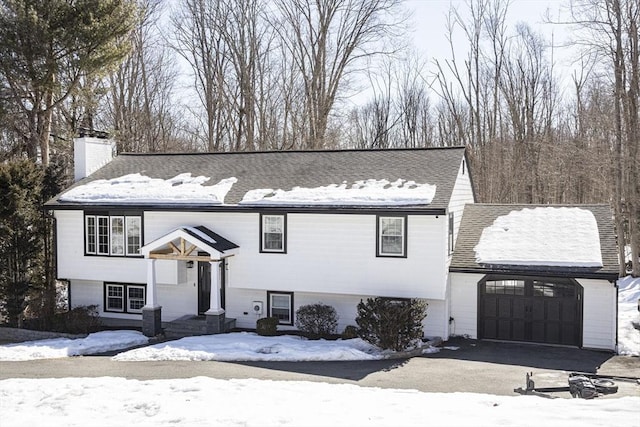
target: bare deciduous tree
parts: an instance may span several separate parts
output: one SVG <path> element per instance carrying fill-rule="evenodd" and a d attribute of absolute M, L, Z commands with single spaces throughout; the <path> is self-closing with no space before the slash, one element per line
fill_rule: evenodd
<path fill-rule="evenodd" d="M 386 53 L 383 43 L 401 23 L 396 16 L 400 2 L 396 0 L 277 0 L 276 4 L 281 15 L 281 21 L 277 28 L 287 53 L 293 58 L 296 69 L 300 76 L 301 89 L 304 93 L 305 111 L 309 118 L 307 125 L 305 148 L 323 148 L 326 143 L 325 139 L 331 113 L 341 89 L 348 85 L 348 76 L 354 72 L 362 61 L 380 53 Z"/>

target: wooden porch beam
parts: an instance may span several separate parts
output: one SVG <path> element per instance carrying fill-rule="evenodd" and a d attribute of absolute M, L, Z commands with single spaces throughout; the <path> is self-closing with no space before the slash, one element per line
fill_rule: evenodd
<path fill-rule="evenodd" d="M 189 261 L 202 261 L 206 262 L 219 261 L 218 259 L 212 259 L 211 257 L 202 255 L 198 256 L 189 256 L 174 254 L 164 254 L 150 253 L 149 256 L 150 259 L 178 260 Z"/>

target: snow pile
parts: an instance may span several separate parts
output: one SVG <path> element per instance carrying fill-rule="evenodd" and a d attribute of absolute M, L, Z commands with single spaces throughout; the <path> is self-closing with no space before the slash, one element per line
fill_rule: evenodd
<path fill-rule="evenodd" d="M 3 426 L 77 426 L 97 424 L 101 426 L 172 426 L 177 425 L 200 426 L 413 426 L 435 425 L 502 426 L 614 426 L 618 427 L 635 426 L 640 418 L 640 397 L 589 400 L 579 399 L 546 399 L 533 396 L 499 396 L 469 393 L 427 393 L 414 390 L 385 389 L 344 384 L 335 384 L 294 381 L 268 381 L 256 379 L 241 379 L 223 380 L 205 377 L 145 381 L 108 377 L 96 378 L 14 379 L 0 381 L 0 396 Z"/>
<path fill-rule="evenodd" d="M 346 181 L 339 185 L 334 184 L 313 188 L 295 187 L 291 190 L 256 189 L 247 192 L 240 203 L 244 205 L 303 205 L 356 206 L 388 206 L 411 205 L 423 205 L 430 204 L 436 192 L 436 186 L 429 184 L 418 184 L 413 181 L 407 181 L 401 178 L 393 182 L 386 180 L 369 179 L 357 181 L 349 187 Z"/>
<path fill-rule="evenodd" d="M 225 361 L 307 361 L 372 360 L 384 358 L 384 354 L 380 349 L 360 339 L 330 341 L 322 340 L 310 340 L 297 336 L 287 336 L 265 337 L 252 333 L 242 332 L 236 333 L 189 337 L 132 350 L 117 355 L 112 358 L 119 361 L 193 360 L 198 361 L 210 360 Z"/>
<path fill-rule="evenodd" d="M 640 356 L 640 329 L 640 313 L 638 310 L 638 300 L 640 297 L 640 278 L 635 278 L 628 276 L 618 280 L 618 353 L 622 355 Z"/>
<path fill-rule="evenodd" d="M 574 267 L 602 267 L 602 263 L 599 234 L 596 220 L 592 212 L 579 208 L 536 207 L 513 211 L 506 215 L 496 218 L 492 225 L 484 229 L 478 243 L 475 247 L 476 262 L 480 264 L 557 266 Z"/>
<path fill-rule="evenodd" d="M 223 179 L 214 185 L 208 186 L 202 185 L 211 179 L 203 176 L 192 177 L 190 173 L 182 173 L 168 180 L 152 178 L 137 173 L 107 180 L 97 180 L 74 188 L 60 196 L 59 200 L 69 202 L 134 204 L 173 203 L 210 204 L 223 204 L 226 195 L 237 180 L 235 177 Z"/>
<path fill-rule="evenodd" d="M 148 338 L 136 331 L 104 331 L 88 335 L 86 338 L 74 339 L 60 338 L 25 342 L 0 346 L 0 360 L 7 361 L 17 361 L 75 356 L 99 353 L 131 347 L 148 343 Z"/>

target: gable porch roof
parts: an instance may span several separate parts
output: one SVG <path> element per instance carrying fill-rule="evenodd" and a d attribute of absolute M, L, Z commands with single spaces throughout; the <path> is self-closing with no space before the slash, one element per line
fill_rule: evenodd
<path fill-rule="evenodd" d="M 219 260 L 234 255 L 238 253 L 239 246 L 216 233 L 204 226 L 189 227 L 185 226 L 174 230 L 153 241 L 148 243 L 140 249 L 145 258 L 159 259 L 213 261 Z M 209 256 L 198 255 L 198 252 L 207 252 Z"/>

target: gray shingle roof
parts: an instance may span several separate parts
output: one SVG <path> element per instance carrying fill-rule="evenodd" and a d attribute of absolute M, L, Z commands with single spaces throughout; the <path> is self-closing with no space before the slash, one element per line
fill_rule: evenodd
<path fill-rule="evenodd" d="M 473 272 L 486 273 L 493 272 L 519 274 L 560 275 L 568 277 L 589 278 L 601 278 L 614 279 L 618 277 L 618 270 L 617 245 L 613 226 L 612 213 L 609 205 L 517 205 L 495 204 L 467 204 L 464 209 L 463 215 L 449 271 L 456 272 Z M 569 267 L 536 267 L 481 265 L 476 263 L 474 247 L 478 244 L 483 229 L 491 225 L 498 216 L 506 215 L 512 211 L 527 208 L 533 208 L 538 206 L 577 207 L 591 211 L 595 218 L 598 226 L 603 267 L 599 268 Z"/>
<path fill-rule="evenodd" d="M 435 197 L 430 205 L 418 207 L 424 209 L 446 209 L 464 153 L 464 147 L 445 148 L 374 150 L 312 151 L 182 154 L 122 154 L 93 174 L 75 184 L 79 185 L 98 179 L 110 179 L 133 173 L 139 173 L 154 178 L 168 179 L 182 173 L 190 172 L 194 176 L 203 175 L 211 178 L 206 185 L 212 185 L 225 178 L 234 177 L 238 179 L 225 198 L 225 205 L 236 205 L 248 190 L 267 188 L 289 190 L 295 186 L 306 187 L 315 187 L 367 179 L 386 179 L 392 181 L 399 179 L 413 180 L 418 183 L 428 183 L 437 185 Z M 59 201 L 55 198 L 46 204 L 50 208 L 79 205 L 72 203 Z"/>
<path fill-rule="evenodd" d="M 228 240 L 204 226 L 196 226 L 195 229 L 206 236 L 208 236 L 212 241 L 207 240 L 203 240 L 197 233 L 192 232 L 190 228 L 181 228 L 183 231 L 202 242 L 212 247 L 222 253 L 231 249 L 239 248 L 238 245 Z"/>

